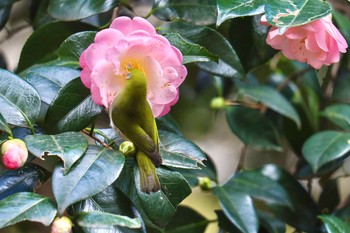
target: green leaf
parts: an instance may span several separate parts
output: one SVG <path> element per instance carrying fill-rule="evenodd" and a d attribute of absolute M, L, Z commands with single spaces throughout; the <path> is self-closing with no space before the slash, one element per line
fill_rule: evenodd
<path fill-rule="evenodd" d="M 226 110 L 226 117 L 229 125 L 233 133 L 244 143 L 248 145 L 257 150 L 274 150 L 281 151 L 282 148 L 278 140 L 278 135 L 277 131 L 271 121 L 257 110 L 237 106 L 235 107 L 228 107 Z"/>
<path fill-rule="evenodd" d="M 12 195 L 0 201 L 0 228 L 3 228 L 25 220 L 39 222 L 47 226 L 52 222 L 56 214 L 56 208 L 47 197 L 42 196 L 35 193 L 27 192 L 20 192 Z"/>
<path fill-rule="evenodd" d="M 226 182 L 224 186 L 228 189 L 238 191 L 236 192 L 246 193 L 255 198 L 265 202 L 269 204 L 279 205 L 287 207 L 293 209 L 291 201 L 289 198 L 289 193 L 287 193 L 285 189 L 281 185 L 278 180 L 273 180 L 266 176 L 260 174 L 260 171 L 255 172 L 251 171 L 244 171 L 239 173 Z"/>
<path fill-rule="evenodd" d="M 320 215 L 319 217 L 324 223 L 327 233 L 346 233 L 350 232 L 350 227 L 348 223 L 347 223 L 335 216 L 329 215 Z"/>
<path fill-rule="evenodd" d="M 42 101 L 47 104 L 50 104 L 60 89 L 70 81 L 75 78 L 80 77 L 80 72 L 79 70 L 68 67 L 53 65 L 43 65 L 39 66 L 31 67 L 20 74 L 23 78 L 27 80 L 38 92 L 40 96 Z"/>
<path fill-rule="evenodd" d="M 229 185 L 225 185 L 223 186 L 218 186 L 213 189 L 214 194 L 218 197 L 221 206 L 225 214 L 230 220 L 238 229 L 244 233 L 258 233 L 259 221 L 252 200 L 247 194 L 239 192 L 235 190 L 231 189 Z"/>
<path fill-rule="evenodd" d="M 77 222 L 81 227 L 92 228 L 107 228 L 116 225 L 131 228 L 139 228 L 141 227 L 141 223 L 139 219 L 134 219 L 124 216 L 107 213 L 106 213 L 94 211 L 90 212 L 80 213 L 77 217 Z"/>
<path fill-rule="evenodd" d="M 321 111 L 321 115 L 325 117 L 336 125 L 343 129 L 347 131 L 350 131 L 350 105 L 344 104 L 336 104 L 329 106 L 322 112 Z"/>
<path fill-rule="evenodd" d="M 0 112 L 0 131 L 6 132 L 7 134 L 11 135 L 12 133 L 10 128 L 6 121 L 6 120 L 2 115 Z"/>
<path fill-rule="evenodd" d="M 324 165 L 333 161 L 340 159 L 345 159 L 349 155 L 350 147 L 350 133 L 345 132 L 329 131 L 324 131 L 315 134 L 308 139 L 303 145 L 302 152 L 303 156 L 311 166 L 314 172 L 316 172 Z"/>
<path fill-rule="evenodd" d="M 0 6 L 0 30 L 3 29 L 7 22 L 9 18 L 11 12 L 12 4 L 11 4 L 4 6 Z"/>
<path fill-rule="evenodd" d="M 38 166 L 32 164 L 28 164 L 17 170 L 8 170 L 0 175 L 0 200 L 15 193 L 20 192 L 32 192 L 36 190 L 48 177 L 48 175 L 46 171 L 42 169 Z"/>
<path fill-rule="evenodd" d="M 268 231 L 266 232 L 273 233 L 285 233 L 286 231 L 286 224 L 282 221 L 274 216 L 274 215 L 267 212 L 259 211 L 258 210 L 258 214 L 261 224 L 262 227 Z"/>
<path fill-rule="evenodd" d="M 75 132 L 67 132 L 62 134 L 54 135 L 30 135 L 25 138 L 25 142 L 29 151 L 34 155 L 43 160 L 43 156 L 57 156 L 61 158 L 63 162 L 63 173 L 67 174 L 73 164 L 84 154 L 88 147 L 88 142 L 86 138 L 82 134 Z"/>
<path fill-rule="evenodd" d="M 192 42 L 185 39 L 180 35 L 176 33 L 170 33 L 165 35 L 165 36 L 173 46 L 174 46 L 180 50 L 183 56 L 183 64 L 185 64 L 195 62 L 206 62 L 215 61 L 215 62 L 219 59 L 214 55 L 207 50 L 207 49 L 200 45 L 193 43 Z"/>
<path fill-rule="evenodd" d="M 203 151 L 196 145 L 192 142 L 184 138 L 182 134 L 175 133 L 168 131 L 159 130 L 159 136 L 161 144 L 160 149 L 161 154 L 163 158 L 162 164 L 168 166 L 180 168 L 199 169 L 198 164 L 203 164 L 202 160 L 206 160 L 206 157 Z"/>
<path fill-rule="evenodd" d="M 45 124 L 51 132 L 79 131 L 87 126 L 101 113 L 102 109 L 101 107 L 94 103 L 89 94 L 89 90 L 81 83 L 80 78 L 76 78 L 71 81 L 61 88 L 59 92 L 48 108 L 45 120 Z"/>
<path fill-rule="evenodd" d="M 249 97 L 258 102 L 260 102 L 276 112 L 290 119 L 296 123 L 299 129 L 301 124 L 298 114 L 294 108 L 288 100 L 284 96 L 274 89 L 270 87 L 266 86 L 247 86 L 239 88 L 239 94 Z"/>
<path fill-rule="evenodd" d="M 124 157 L 117 151 L 107 149 L 95 146 L 90 146 L 83 157 L 77 162 L 73 166 L 68 174 L 64 175 L 61 165 L 56 166 L 53 173 L 52 182 L 53 192 L 58 205 L 58 210 L 61 215 L 68 206 L 78 201 L 85 199 L 102 191 L 117 179 L 124 165 Z"/>
<path fill-rule="evenodd" d="M 336 179 L 329 179 L 329 180 L 321 182 L 322 186 L 322 191 L 319 198 L 318 204 L 321 211 L 321 212 L 325 213 L 326 211 L 329 213 L 333 212 L 340 202 L 340 195 L 338 185 L 338 180 Z"/>
<path fill-rule="evenodd" d="M 162 20 L 171 21 L 177 19 L 179 19 L 199 25 L 205 25 L 214 24 L 216 21 L 216 0 L 193 0 L 189 1 L 185 0 L 155 0 L 153 5 L 153 9 L 152 11 L 153 15 Z"/>
<path fill-rule="evenodd" d="M 211 53 L 219 58 L 218 62 L 202 62 L 196 63 L 200 68 L 210 73 L 220 76 L 232 78 L 235 77 L 241 79 L 243 78 L 245 72 L 242 66 L 236 53 L 228 41 L 220 33 L 213 29 L 209 27 L 203 26 L 198 26 L 190 23 L 180 22 L 175 22 L 167 24 L 160 29 L 165 33 L 177 33 L 187 40 L 200 45 L 207 49 Z"/>
<path fill-rule="evenodd" d="M 73 205 L 69 210 L 69 214 L 78 216 L 79 213 L 96 211 L 103 212 L 120 215 L 127 216 L 131 218 L 134 218 L 139 215 L 135 208 L 132 205 L 129 199 L 120 191 L 112 185 L 101 192 L 94 196 L 86 199 Z M 119 232 L 128 233 L 145 233 L 145 229 L 134 229 L 121 227 L 116 225 L 109 227 L 103 227 L 103 231 L 108 229 L 108 233 L 121 233 Z M 89 233 L 99 233 L 102 229 L 100 228 L 87 228 L 83 227 L 84 232 Z"/>
<path fill-rule="evenodd" d="M 217 216 L 218 221 L 218 225 L 220 229 L 219 233 L 220 232 L 231 233 L 239 233 L 243 232 L 239 230 L 231 221 L 222 210 L 215 210 L 215 212 Z"/>
<path fill-rule="evenodd" d="M 280 28 L 279 33 L 284 33 L 288 28 L 309 23 L 310 22 L 323 17 L 331 13 L 332 9 L 331 5 L 327 1 L 319 0 L 291 0 L 287 1 L 273 0 L 269 0 L 266 4 L 265 9 L 268 22 L 272 25 Z"/>
<path fill-rule="evenodd" d="M 92 43 L 93 43 L 96 32 L 94 31 L 86 31 L 84 32 L 80 32 L 72 35 L 65 40 L 61 45 L 58 51 L 59 57 L 60 59 L 65 60 L 70 60 L 79 63 L 80 56 L 83 51 Z"/>
<path fill-rule="evenodd" d="M 117 0 L 112 0 L 108 1 L 102 0 L 65 0 L 64 3 L 60 0 L 50 0 L 49 3 L 48 11 L 51 16 L 62 21 L 71 21 L 80 19 L 84 18 L 104 12 L 108 11 L 112 9 L 118 5 L 119 1 Z"/>
<path fill-rule="evenodd" d="M 35 89 L 31 85 L 21 78 L 14 74 L 8 71 L 0 69 L 0 113 L 5 119 L 7 123 L 18 126 L 31 126 L 35 123 L 40 111 L 41 102 L 39 95 Z"/>
<path fill-rule="evenodd" d="M 169 224 L 167 225 L 166 230 L 167 233 L 181 233 L 185 232 L 198 233 L 203 233 L 207 227 L 208 223 L 209 225 L 209 220 L 208 220 L 200 214 L 194 210 L 188 207 L 184 206 L 180 206 L 177 210 L 175 215 Z"/>
<path fill-rule="evenodd" d="M 140 190 L 140 180 L 138 168 L 136 165 L 134 169 L 136 189 L 142 206 L 144 210 L 148 216 L 153 222 L 159 226 L 165 227 L 175 214 L 176 212 L 177 205 L 191 193 L 191 189 L 189 185 L 186 180 L 182 177 L 180 173 L 175 172 L 160 168 L 157 169 L 157 173 L 159 177 L 162 186 L 161 191 L 156 192 L 148 194 L 144 193 Z"/>
<path fill-rule="evenodd" d="M 54 53 L 59 47 L 64 40 L 69 36 L 77 32 L 82 31 L 91 30 L 95 29 L 92 26 L 78 22 L 72 22 L 68 23 L 64 22 L 55 22 L 44 25 L 33 32 L 33 33 L 28 39 L 22 49 L 17 71 L 19 72 L 35 64 L 40 63 L 57 58 L 57 54 Z"/>
<path fill-rule="evenodd" d="M 249 16 L 261 14 L 265 11 L 264 10 L 266 0 L 217 0 L 217 5 L 218 15 L 216 23 L 217 27 L 218 26 L 228 19 L 230 19 L 238 17 Z"/>
<path fill-rule="evenodd" d="M 169 171 L 162 168 L 157 168 L 157 171 L 162 187 L 160 191 L 147 194 L 140 191 L 140 180 L 138 168 L 134 158 L 128 158 L 121 175 L 115 183 L 116 187 L 122 191 L 132 202 L 141 215 L 147 227 L 159 230 L 167 225 L 176 212 L 177 205 L 186 197 L 191 193 L 191 189 L 185 179 L 177 172 Z"/>
<path fill-rule="evenodd" d="M 257 177 L 262 176 L 266 177 L 271 180 L 271 184 L 277 182 L 285 191 L 288 195 L 288 200 L 292 205 L 292 209 L 288 206 L 284 205 L 280 205 L 272 202 L 266 204 L 268 209 L 272 212 L 275 217 L 277 217 L 289 225 L 301 231 L 310 232 L 316 232 L 318 228 L 318 219 L 317 221 L 318 208 L 310 196 L 310 195 L 300 184 L 294 177 L 287 172 L 282 170 L 275 165 L 271 164 L 262 167 L 253 171 L 243 171 L 246 172 L 252 172 Z M 257 184 L 257 189 L 263 189 L 261 184 Z"/>

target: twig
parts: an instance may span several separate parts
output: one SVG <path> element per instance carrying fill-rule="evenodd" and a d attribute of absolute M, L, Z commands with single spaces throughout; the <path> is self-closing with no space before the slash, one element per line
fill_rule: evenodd
<path fill-rule="evenodd" d="M 100 140 L 100 139 L 96 137 L 92 134 L 89 133 L 93 131 L 91 131 L 89 132 L 88 130 L 84 129 L 83 128 L 82 132 L 96 141 L 105 147 L 109 149 L 112 149 L 113 151 L 113 148 L 104 142 Z"/>

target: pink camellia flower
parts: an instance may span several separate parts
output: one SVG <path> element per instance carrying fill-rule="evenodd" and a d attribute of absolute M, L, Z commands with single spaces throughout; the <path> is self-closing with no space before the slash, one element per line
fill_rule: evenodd
<path fill-rule="evenodd" d="M 28 157 L 28 152 L 27 148 L 25 144 L 22 140 L 18 139 L 14 139 L 6 141 L 1 145 L 1 150 L 2 162 L 5 168 L 12 170 L 17 169 L 23 166 L 26 161 Z"/>
<path fill-rule="evenodd" d="M 127 17 L 117 17 L 108 28 L 97 33 L 93 43 L 83 52 L 80 58 L 80 65 L 83 69 L 81 73 L 81 79 L 84 85 L 90 89 L 94 102 L 100 105 L 104 105 L 108 110 L 114 98 L 123 87 L 130 68 L 131 67 L 137 68 L 143 71 L 148 81 L 148 87 L 147 98 L 155 117 L 165 115 L 170 111 L 170 107 L 176 103 L 179 96 L 178 87 L 184 80 L 187 74 L 187 70 L 182 64 L 182 55 L 180 51 L 169 43 L 165 37 L 157 34 L 155 28 L 145 19 L 138 17 L 131 19 Z"/>
<path fill-rule="evenodd" d="M 268 34 L 266 41 L 272 48 L 279 50 L 289 59 L 296 60 L 307 63 L 316 69 L 320 69 L 322 65 L 329 65 L 340 61 L 340 52 L 345 53 L 348 46 L 344 38 L 333 24 L 331 20 L 331 16 L 330 15 L 314 21 L 310 23 L 290 28 L 282 35 L 278 35 L 278 28 L 272 26 Z M 268 25 L 265 15 L 261 19 L 262 24 Z"/>

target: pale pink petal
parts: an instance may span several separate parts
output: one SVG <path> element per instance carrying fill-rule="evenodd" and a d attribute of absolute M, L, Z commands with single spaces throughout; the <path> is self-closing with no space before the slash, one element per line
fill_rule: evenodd
<path fill-rule="evenodd" d="M 122 32 L 124 35 L 128 35 L 133 32 L 140 30 L 142 30 L 152 35 L 156 34 L 155 28 L 146 20 L 140 17 L 133 17 L 135 18 L 131 19 L 128 17 L 118 17 L 111 23 L 110 28 L 113 28 L 118 30 Z"/>
<path fill-rule="evenodd" d="M 93 100 L 100 105 L 104 105 L 107 109 L 123 87 L 124 87 L 130 66 L 142 70 L 145 74 L 148 82 L 147 89 L 147 97 L 155 117 L 166 114 L 170 111 L 170 107 L 176 103 L 179 95 L 178 91 L 178 87 L 184 80 L 187 75 L 187 69 L 182 63 L 182 55 L 180 51 L 169 43 L 169 41 L 163 36 L 156 34 L 155 28 L 145 19 L 138 17 L 132 19 L 125 17 L 118 17 L 112 23 L 110 27 L 97 33 L 93 44 L 88 47 L 83 53 L 80 59 L 80 64 L 83 69 L 81 73 L 81 79 L 85 86 L 90 88 Z"/>
<path fill-rule="evenodd" d="M 348 46 L 344 38 L 332 23 L 330 15 L 325 17 L 304 25 L 294 27 L 287 30 L 283 35 L 279 35 L 277 27 L 271 27 L 265 42 L 272 47 L 280 50 L 288 59 L 297 60 L 301 62 L 306 62 L 316 69 L 318 69 L 324 65 L 329 65 L 336 62 L 339 62 L 340 58 L 340 53 L 345 53 Z M 262 24 L 266 23 L 266 19 L 262 17 Z"/>
<path fill-rule="evenodd" d="M 163 73 L 160 66 L 159 65 L 156 60 L 155 60 L 151 57 L 146 57 L 143 64 L 144 64 L 143 68 L 147 78 L 149 80 L 148 84 L 149 88 L 148 89 L 153 102 L 157 104 L 167 104 L 173 101 L 177 94 L 177 90 L 163 75 Z"/>
<path fill-rule="evenodd" d="M 315 34 L 312 34 L 310 33 L 305 40 L 305 45 L 306 49 L 311 51 L 313 52 L 317 52 L 321 49 L 320 48 L 316 40 Z"/>

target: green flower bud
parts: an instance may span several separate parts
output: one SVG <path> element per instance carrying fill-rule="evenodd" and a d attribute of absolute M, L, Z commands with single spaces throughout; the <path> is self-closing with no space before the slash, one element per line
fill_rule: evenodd
<path fill-rule="evenodd" d="M 51 226 L 51 233 L 70 233 L 72 232 L 72 228 L 73 224 L 71 220 L 68 217 L 64 216 L 62 217 L 56 217 L 54 221 Z"/>
<path fill-rule="evenodd" d="M 216 187 L 216 183 L 209 178 L 207 177 L 198 177 L 199 185 L 199 186 L 202 190 L 207 191 L 211 190 L 215 185 Z"/>
<path fill-rule="evenodd" d="M 135 156 L 136 152 L 136 149 L 134 144 L 130 141 L 124 141 L 119 147 L 119 151 L 123 153 L 125 155 L 123 156 L 130 157 Z"/>
<path fill-rule="evenodd" d="M 225 99 L 221 97 L 216 97 L 212 99 L 210 103 L 210 107 L 213 109 L 221 109 L 225 107 L 226 106 L 225 101 Z"/>

